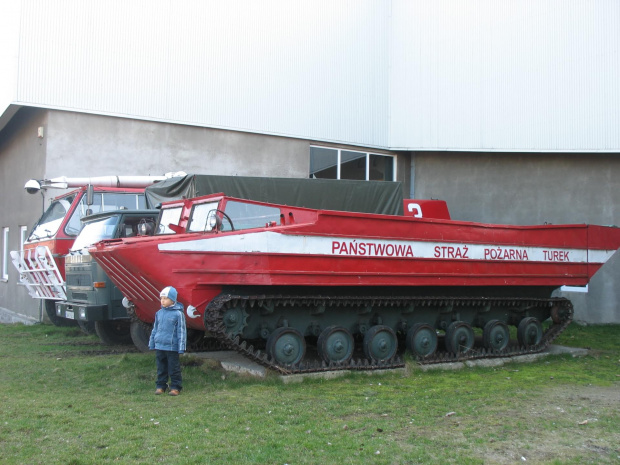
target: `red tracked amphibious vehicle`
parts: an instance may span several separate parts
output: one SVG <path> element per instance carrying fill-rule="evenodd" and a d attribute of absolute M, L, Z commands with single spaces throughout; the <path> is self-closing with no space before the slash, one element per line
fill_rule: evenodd
<path fill-rule="evenodd" d="M 423 361 L 503 356 L 543 350 L 572 320 L 572 305 L 567 299 L 552 297 L 552 292 L 563 285 L 584 286 L 620 245 L 620 228 L 579 224 L 526 226 L 492 225 L 450 220 L 444 201 L 405 201 L 405 215 L 342 212 L 278 205 L 216 194 L 163 204 L 156 236 L 101 241 L 90 252 L 135 307 L 137 317 L 149 324 L 159 307 L 159 290 L 168 285 L 176 286 L 180 300 L 187 308 L 187 327 L 204 331 L 259 362 L 283 372 L 327 370 L 345 367 L 367 368 L 399 366 L 399 344 Z M 516 340 L 511 341 L 509 326 L 516 327 Z M 475 337 L 474 328 L 481 328 L 481 337 Z"/>

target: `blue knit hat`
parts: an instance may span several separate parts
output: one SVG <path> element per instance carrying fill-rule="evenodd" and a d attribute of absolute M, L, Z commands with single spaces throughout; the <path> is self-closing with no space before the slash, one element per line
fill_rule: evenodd
<path fill-rule="evenodd" d="M 162 297 L 166 297 L 175 302 L 177 301 L 177 291 L 174 287 L 170 286 L 169 286 L 165 288 L 160 292 L 160 298 Z"/>

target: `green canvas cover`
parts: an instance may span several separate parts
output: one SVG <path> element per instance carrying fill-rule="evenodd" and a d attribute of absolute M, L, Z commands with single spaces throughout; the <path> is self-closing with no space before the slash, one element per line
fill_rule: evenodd
<path fill-rule="evenodd" d="M 216 193 L 222 193 L 234 197 L 284 205 L 305 207 L 316 209 L 399 215 L 403 215 L 403 205 L 402 184 L 398 182 L 338 180 L 322 179 L 254 177 L 209 175 L 189 174 L 183 177 L 170 178 L 145 188 L 147 203 L 151 209 L 163 202 L 201 196 Z"/>

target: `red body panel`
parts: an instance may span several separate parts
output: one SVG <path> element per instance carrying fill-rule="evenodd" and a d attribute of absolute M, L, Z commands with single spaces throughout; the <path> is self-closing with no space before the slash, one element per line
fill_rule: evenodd
<path fill-rule="evenodd" d="M 586 225 L 511 226 L 482 224 L 448 220 L 313 210 L 281 206 L 280 224 L 269 223 L 269 227 L 223 232 L 200 232 L 107 241 L 98 244 L 90 252 L 125 295 L 135 303 L 138 318 L 151 323 L 159 306 L 158 292 L 165 286 L 172 285 L 178 289 L 180 302 L 197 308 L 197 313 L 188 314 L 188 327 L 204 329 L 202 314 L 207 303 L 226 286 L 308 286 L 330 288 L 337 286 L 417 287 L 426 286 L 507 287 L 511 286 L 556 287 L 563 285 L 584 285 L 620 245 L 620 229 Z M 185 229 L 195 200 L 187 202 L 180 221 Z M 219 208 L 225 209 L 227 198 L 223 198 Z"/>
<path fill-rule="evenodd" d="M 427 218 L 450 219 L 450 217 L 447 205 L 445 201 L 437 200 L 423 200 L 405 199 L 403 202 L 403 210 L 405 216 L 412 216 L 416 218 Z"/>
<path fill-rule="evenodd" d="M 74 242 L 74 238 L 65 237 L 63 238 L 56 237 L 44 240 L 36 241 L 32 241 L 24 244 L 24 250 L 32 250 L 39 246 L 43 246 L 49 249 L 60 272 L 63 280 L 66 278 L 65 273 L 65 258 Z"/>

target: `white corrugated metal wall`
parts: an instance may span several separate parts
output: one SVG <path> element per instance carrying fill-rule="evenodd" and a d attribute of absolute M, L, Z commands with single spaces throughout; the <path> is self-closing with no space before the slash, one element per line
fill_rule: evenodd
<path fill-rule="evenodd" d="M 309 0 L 216 1 L 124 0 L 91 1 L 79 0 L 24 0 L 20 37 L 18 88 L 16 103 L 239 130 L 394 149 L 502 151 L 620 151 L 620 3 L 616 0 Z"/>
<path fill-rule="evenodd" d="M 573 151 L 620 151 L 620 2 L 616 0 L 443 0 L 424 1 L 392 0 L 391 121 L 390 147 L 428 150 Z"/>
<path fill-rule="evenodd" d="M 77 0 L 26 0 L 22 20 L 18 98 L 21 103 L 133 117 L 325 140 L 352 142 L 370 146 L 386 146 L 388 117 L 388 11 L 383 0 L 308 0 L 291 2 L 287 0 L 231 1 L 108 0 L 104 2 Z"/>
<path fill-rule="evenodd" d="M 12 104 L 16 99 L 18 59 L 19 27 L 20 9 L 20 2 L 0 2 L 0 129 L 6 124 L 5 120 L 9 119 L 13 116 L 14 112 L 10 112 L 10 115 L 3 115 L 8 106 Z"/>

